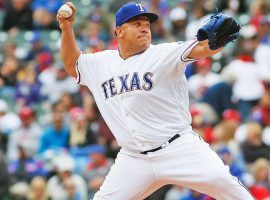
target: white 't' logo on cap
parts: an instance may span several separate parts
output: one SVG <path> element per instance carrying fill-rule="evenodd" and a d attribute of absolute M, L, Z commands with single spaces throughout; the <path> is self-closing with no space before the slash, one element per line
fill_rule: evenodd
<path fill-rule="evenodd" d="M 144 11 L 143 6 L 142 4 L 137 4 L 135 5 L 140 7 L 140 11 L 144 12 L 142 11 Z"/>

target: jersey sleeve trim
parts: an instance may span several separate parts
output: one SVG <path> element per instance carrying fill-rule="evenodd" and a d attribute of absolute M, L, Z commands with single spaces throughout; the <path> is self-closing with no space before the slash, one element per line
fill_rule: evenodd
<path fill-rule="evenodd" d="M 76 62 L 76 67 L 75 68 L 77 75 L 77 84 L 80 84 L 81 82 L 81 76 L 80 72 L 78 68 L 78 62 Z"/>
<path fill-rule="evenodd" d="M 82 51 L 78 58 L 75 65 L 75 70 L 77 75 L 76 80 L 77 84 L 81 84 L 81 74 L 79 70 L 78 64 L 80 56 L 82 55 Z"/>
<path fill-rule="evenodd" d="M 181 61 L 184 62 L 188 62 L 195 61 L 195 59 L 191 59 L 187 58 L 188 55 L 192 49 L 199 41 L 196 40 L 190 44 L 183 52 L 181 56 Z"/>

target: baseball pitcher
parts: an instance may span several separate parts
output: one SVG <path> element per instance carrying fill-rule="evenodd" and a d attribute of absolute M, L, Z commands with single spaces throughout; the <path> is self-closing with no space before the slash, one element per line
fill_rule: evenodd
<path fill-rule="evenodd" d="M 118 50 L 108 50 L 91 54 L 83 54 L 77 46 L 73 28 L 76 12 L 75 6 L 70 2 L 66 4 L 73 10 L 71 17 L 65 18 L 58 13 L 57 18 L 62 31 L 61 40 L 61 56 L 68 74 L 77 78 L 78 84 L 86 85 L 92 92 L 102 115 L 121 147 L 116 160 L 99 191 L 94 195 L 94 200 L 142 200 L 159 188 L 167 184 L 177 184 L 201 192 L 219 200 L 249 200 L 254 199 L 248 191 L 237 178 L 232 176 L 229 171 L 229 167 L 224 165 L 218 156 L 201 137 L 192 130 L 189 109 L 188 88 L 186 78 L 184 74 L 186 65 L 197 59 L 208 57 L 222 50 L 225 45 L 238 37 L 240 27 L 232 18 L 219 13 L 213 15 L 205 25 L 198 30 L 196 41 L 164 43 L 156 45 L 151 45 L 151 35 L 150 24 L 159 19 L 156 14 L 148 12 L 142 4 L 130 3 L 123 6 L 118 10 L 115 16 L 115 34 L 118 40 L 119 46 Z"/>

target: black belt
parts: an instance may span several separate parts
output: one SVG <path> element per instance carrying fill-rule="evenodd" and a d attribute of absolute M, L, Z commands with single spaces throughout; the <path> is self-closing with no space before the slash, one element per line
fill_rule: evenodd
<path fill-rule="evenodd" d="M 146 154 L 150 152 L 154 152 L 164 148 L 170 144 L 171 142 L 180 137 L 180 134 L 176 134 L 166 142 L 160 146 L 156 148 L 149 150 L 140 152 L 140 154 Z"/>

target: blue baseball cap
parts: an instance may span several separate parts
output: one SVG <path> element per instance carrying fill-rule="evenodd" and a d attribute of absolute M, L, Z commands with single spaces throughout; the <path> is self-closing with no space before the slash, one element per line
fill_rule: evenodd
<path fill-rule="evenodd" d="M 117 11 L 115 16 L 116 26 L 117 27 L 121 26 L 123 24 L 133 18 L 141 15 L 144 16 L 148 17 L 150 21 L 150 23 L 152 23 L 158 19 L 158 15 L 155 14 L 147 11 L 147 9 L 141 4 L 131 3 L 123 5 L 118 11 Z"/>

